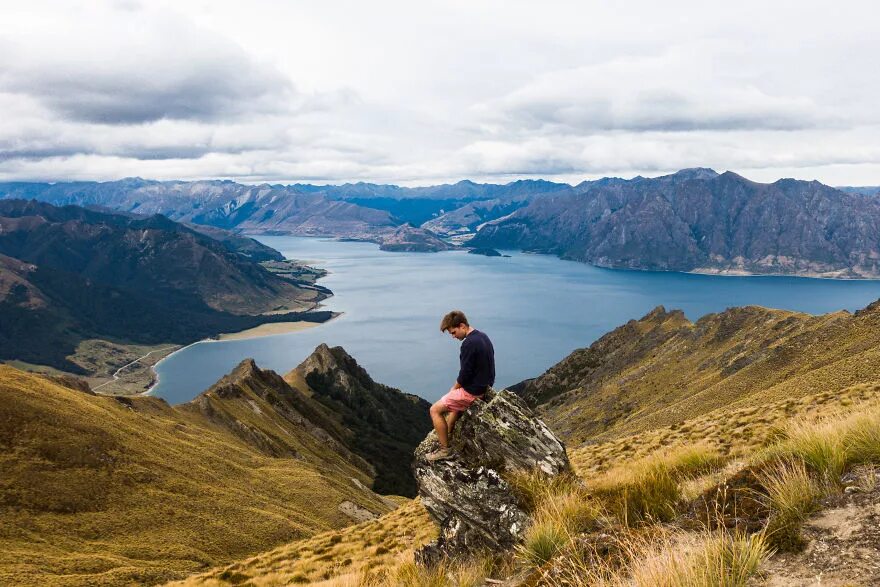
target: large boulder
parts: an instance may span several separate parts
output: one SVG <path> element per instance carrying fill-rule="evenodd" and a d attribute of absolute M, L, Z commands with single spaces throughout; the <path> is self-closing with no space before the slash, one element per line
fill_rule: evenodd
<path fill-rule="evenodd" d="M 456 424 L 450 442 L 455 456 L 448 461 L 428 462 L 425 456 L 439 446 L 435 433 L 431 432 L 416 450 L 413 468 L 422 504 L 440 528 L 439 540 L 417 551 L 416 558 L 420 563 L 429 565 L 444 557 L 455 557 L 485 550 L 508 549 L 519 543 L 528 524 L 529 517 L 505 477 L 514 472 L 538 470 L 549 477 L 569 473 L 570 466 L 564 446 L 541 420 L 537 418 L 520 398 L 507 391 L 489 391 L 482 401 L 475 402 Z"/>

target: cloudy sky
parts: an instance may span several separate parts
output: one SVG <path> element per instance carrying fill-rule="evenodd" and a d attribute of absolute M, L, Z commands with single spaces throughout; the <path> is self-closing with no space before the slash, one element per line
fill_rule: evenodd
<path fill-rule="evenodd" d="M 163 179 L 230 178 L 245 182 L 315 182 L 371 181 L 419 186 L 467 178 L 498 183 L 532 176 L 571 182 L 604 176 L 658 175 L 686 167 L 702 166 L 732 170 L 762 182 L 789 176 L 840 185 L 880 185 L 880 127 L 879 8 L 873 2 L 725 2 L 450 0 L 439 1 L 233 0 L 12 2 L 0 3 L 0 180 L 114 179 L 129 176 Z"/>

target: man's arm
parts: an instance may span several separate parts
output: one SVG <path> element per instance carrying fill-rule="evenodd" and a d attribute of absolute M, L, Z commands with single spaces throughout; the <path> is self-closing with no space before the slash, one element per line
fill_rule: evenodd
<path fill-rule="evenodd" d="M 476 363 L 475 351 L 472 345 L 468 344 L 466 339 L 462 344 L 460 355 L 460 370 L 456 382 L 456 388 L 462 388 L 472 381 Z"/>

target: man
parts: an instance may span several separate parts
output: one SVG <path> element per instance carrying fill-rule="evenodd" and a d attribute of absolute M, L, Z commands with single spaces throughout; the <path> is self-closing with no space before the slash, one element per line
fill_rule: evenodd
<path fill-rule="evenodd" d="M 473 402 L 482 397 L 495 380 L 494 348 L 489 338 L 482 332 L 470 326 L 464 313 L 455 309 L 444 316 L 440 325 L 441 332 L 448 332 L 453 337 L 462 342 L 460 352 L 460 370 L 455 383 L 446 395 L 431 406 L 430 414 L 441 448 L 425 456 L 428 461 L 448 460 L 452 456 L 449 447 L 449 436 L 455 423 L 462 412 L 466 411 Z"/>

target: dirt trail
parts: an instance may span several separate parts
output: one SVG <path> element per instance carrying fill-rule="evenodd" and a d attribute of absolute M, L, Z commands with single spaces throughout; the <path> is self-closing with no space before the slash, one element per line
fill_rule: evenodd
<path fill-rule="evenodd" d="M 796 554 L 780 553 L 772 557 L 762 568 L 762 577 L 752 584 L 770 587 L 818 586 L 827 587 L 871 586 L 880 585 L 880 474 L 871 470 L 852 482 L 844 494 L 830 497 L 823 502 L 822 507 L 805 525 L 804 534 L 808 544 L 804 551 Z"/>

